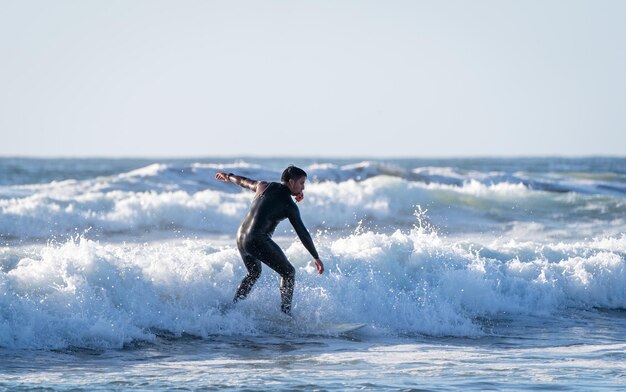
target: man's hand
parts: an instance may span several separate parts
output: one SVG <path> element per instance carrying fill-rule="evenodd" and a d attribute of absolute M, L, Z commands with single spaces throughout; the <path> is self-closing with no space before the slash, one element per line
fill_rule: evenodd
<path fill-rule="evenodd" d="M 300 193 L 299 194 L 295 196 L 295 201 L 297 202 L 301 202 L 304 198 L 304 194 L 302 192 Z"/>
<path fill-rule="evenodd" d="M 215 179 L 217 180 L 221 180 L 227 182 L 229 181 L 228 176 L 228 174 L 223 172 L 218 172 L 217 174 L 216 172 Z"/>
<path fill-rule="evenodd" d="M 319 274 L 323 274 L 324 270 L 324 266 L 321 260 L 319 259 L 315 259 L 314 262 Z"/>

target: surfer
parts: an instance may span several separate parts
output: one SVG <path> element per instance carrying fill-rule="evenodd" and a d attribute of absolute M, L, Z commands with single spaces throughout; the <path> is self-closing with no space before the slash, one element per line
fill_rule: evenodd
<path fill-rule="evenodd" d="M 271 238 L 278 223 L 284 219 L 288 218 L 302 243 L 312 256 L 319 274 L 324 273 L 324 265 L 320 259 L 310 235 L 303 223 L 297 205 L 290 197 L 294 196 L 296 202 L 302 201 L 304 197 L 303 192 L 307 175 L 305 171 L 295 166 L 289 166 L 282 173 L 280 183 L 254 180 L 231 173 L 217 172 L 215 179 L 230 182 L 255 192 L 254 198 L 247 214 L 239 228 L 237 235 L 237 246 L 248 273 L 241 282 L 235 294 L 233 302 L 246 298 L 261 274 L 261 261 L 281 276 L 280 292 L 281 296 L 281 311 L 290 316 L 295 280 L 295 269 L 281 249 Z"/>

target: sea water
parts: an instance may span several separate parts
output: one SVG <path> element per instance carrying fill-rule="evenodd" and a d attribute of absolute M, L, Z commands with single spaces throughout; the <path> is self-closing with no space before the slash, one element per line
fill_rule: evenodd
<path fill-rule="evenodd" d="M 626 390 L 626 158 L 413 159 L 409 160 L 269 159 L 108 160 L 96 159 L 5 159 L 0 159 L 0 390 L 508 390 L 531 389 L 564 390 Z M 235 245 L 235 233 L 254 195 L 250 191 L 213 179 L 218 170 L 276 182 L 283 168 L 293 163 L 307 171 L 308 179 L 300 211 L 327 269 L 321 277 L 288 222 L 280 223 L 274 237 L 298 271 L 292 320 L 281 317 L 278 275 L 266 267 L 249 298 L 231 307 L 231 299 L 245 271 Z M 333 323 L 364 323 L 368 326 L 345 336 L 331 333 Z"/>

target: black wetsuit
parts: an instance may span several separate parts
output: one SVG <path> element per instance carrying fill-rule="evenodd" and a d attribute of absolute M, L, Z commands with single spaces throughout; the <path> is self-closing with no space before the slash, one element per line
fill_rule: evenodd
<path fill-rule="evenodd" d="M 280 183 L 273 182 L 268 184 L 262 193 L 256 195 L 246 216 L 239 229 L 237 237 L 237 245 L 248 272 L 247 276 L 242 281 L 235 295 L 234 302 L 246 297 L 261 274 L 261 262 L 265 263 L 282 277 L 280 289 L 281 295 L 281 311 L 290 314 L 295 278 L 295 269 L 289 261 L 281 249 L 271 238 L 279 222 L 288 218 L 305 247 L 315 259 L 319 258 L 318 254 L 308 231 L 302 222 L 298 208 L 291 196 L 290 188 Z"/>

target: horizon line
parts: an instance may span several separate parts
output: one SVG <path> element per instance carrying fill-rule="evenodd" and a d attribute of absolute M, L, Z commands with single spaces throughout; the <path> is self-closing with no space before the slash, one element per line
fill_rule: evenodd
<path fill-rule="evenodd" d="M 607 159 L 625 159 L 626 155 L 620 155 L 596 153 L 588 154 L 513 154 L 509 155 L 489 154 L 463 155 L 416 155 L 412 156 L 406 155 L 397 156 L 379 155 L 346 155 L 342 156 L 336 155 L 303 155 L 299 156 L 291 155 L 268 155 L 246 154 L 237 155 L 229 154 L 205 155 L 197 155 L 193 154 L 185 155 L 160 155 L 156 154 L 144 155 L 121 155 L 117 156 L 111 155 L 47 155 L 27 154 L 5 155 L 0 154 L 0 159 L 22 159 L 43 160 L 47 159 L 70 160 L 75 159 L 94 160 L 92 159 L 105 160 L 152 160 L 156 159 L 171 160 L 189 160 L 198 159 L 202 160 L 211 159 L 308 159 L 344 159 L 357 160 L 361 159 L 374 160 L 417 160 L 422 159 L 426 160 L 441 159 L 545 159 L 549 158 L 554 159 L 592 159 L 596 158 Z"/>

